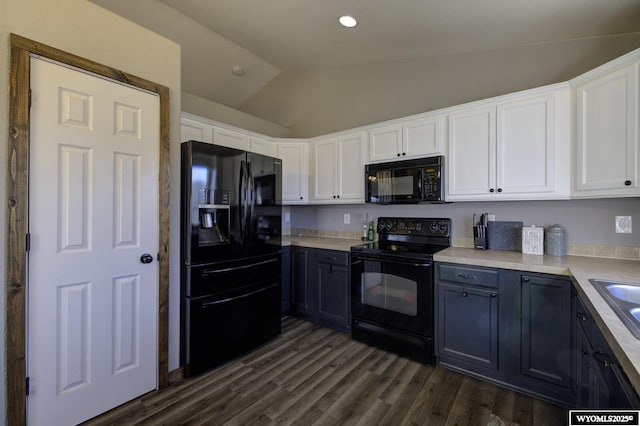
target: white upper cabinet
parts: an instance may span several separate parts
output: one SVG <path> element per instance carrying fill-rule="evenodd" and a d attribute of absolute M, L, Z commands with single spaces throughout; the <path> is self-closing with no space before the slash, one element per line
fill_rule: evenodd
<path fill-rule="evenodd" d="M 572 197 L 620 197 L 640 195 L 640 134 L 639 127 L 640 113 L 639 109 L 640 95 L 640 55 L 636 51 L 634 55 L 628 55 L 604 65 L 572 81 L 575 90 L 576 120 L 575 172 Z"/>
<path fill-rule="evenodd" d="M 311 157 L 312 171 L 311 175 L 312 203 L 323 203 L 327 204 L 342 203 L 364 203 L 364 153 L 365 135 L 362 131 L 358 133 L 311 141 Z"/>
<path fill-rule="evenodd" d="M 308 143 L 303 141 L 297 142 L 279 140 L 276 141 L 277 153 L 277 158 L 282 159 L 282 196 L 283 204 L 289 205 L 300 204 L 308 204 L 309 200 L 308 194 L 309 178 L 309 164 Z"/>
<path fill-rule="evenodd" d="M 379 162 L 438 155 L 444 153 L 444 116 L 435 116 L 427 118 L 418 119 L 392 125 L 371 129 L 369 133 L 369 152 L 368 163 Z"/>
<path fill-rule="evenodd" d="M 249 137 L 250 147 L 250 151 L 256 153 L 273 157 L 277 157 L 277 146 L 273 141 L 269 139 L 252 136 Z"/>
<path fill-rule="evenodd" d="M 453 112 L 449 116 L 449 139 L 447 187 L 446 199 L 450 201 L 556 199 L 569 198 L 569 176 L 568 170 L 570 148 L 569 121 L 569 90 L 567 85 L 557 85 L 550 89 L 529 91 L 484 102 L 475 108 Z"/>
<path fill-rule="evenodd" d="M 228 129 L 224 128 L 214 127 L 213 130 L 213 143 L 216 145 L 228 147 L 246 151 L 250 151 L 249 137 L 246 134 Z"/>
<path fill-rule="evenodd" d="M 181 116 L 181 141 L 183 142 L 191 140 L 199 141 L 203 142 L 212 143 L 212 126 L 206 124 L 200 121 Z"/>

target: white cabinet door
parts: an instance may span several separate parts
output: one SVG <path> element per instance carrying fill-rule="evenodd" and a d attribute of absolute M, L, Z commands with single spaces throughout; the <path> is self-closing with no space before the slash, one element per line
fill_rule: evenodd
<path fill-rule="evenodd" d="M 334 200 L 338 196 L 336 187 L 337 165 L 337 142 L 336 138 L 313 141 L 311 146 L 312 152 L 311 156 L 312 160 L 312 171 L 311 175 L 312 183 L 312 202 Z"/>
<path fill-rule="evenodd" d="M 555 169 L 555 104 L 553 95 L 545 95 L 537 98 L 518 101 L 502 104 L 497 107 L 496 164 L 496 191 L 501 194 L 536 193 L 554 192 L 556 188 Z"/>
<path fill-rule="evenodd" d="M 213 127 L 213 143 L 216 145 L 224 146 L 241 150 L 248 151 L 250 147 L 248 138 L 246 134 L 223 128 Z"/>
<path fill-rule="evenodd" d="M 277 142 L 277 157 L 282 160 L 282 194 L 283 204 L 289 205 L 298 204 L 308 204 L 308 144 L 305 142 Z"/>
<path fill-rule="evenodd" d="M 263 138 L 256 137 L 254 136 L 250 136 L 250 151 L 256 153 L 272 157 L 276 157 L 277 153 L 277 149 L 276 145 L 273 141 Z"/>
<path fill-rule="evenodd" d="M 489 190 L 496 188 L 495 177 L 496 164 L 495 145 L 496 123 L 495 117 L 496 111 L 494 106 L 455 113 L 449 116 L 449 137 L 448 174 L 446 184 L 447 189 L 446 200 L 452 199 L 456 196 L 475 196 L 485 197 L 491 194 Z"/>
<path fill-rule="evenodd" d="M 369 161 L 371 162 L 391 160 L 396 160 L 402 158 L 402 125 L 396 125 L 383 127 L 371 130 L 369 134 Z"/>
<path fill-rule="evenodd" d="M 311 147 L 312 151 L 311 156 L 312 169 L 311 174 L 312 189 L 311 202 L 319 204 L 364 203 L 364 155 L 365 133 L 357 133 L 341 136 L 313 141 Z"/>
<path fill-rule="evenodd" d="M 337 142 L 338 173 L 337 178 L 337 193 L 338 197 L 341 202 L 351 202 L 364 203 L 364 197 L 365 188 L 364 177 L 364 159 L 365 137 L 365 133 L 359 133 L 355 134 L 338 137 Z"/>
<path fill-rule="evenodd" d="M 403 124 L 403 151 L 407 157 L 421 157 L 433 155 L 439 155 L 444 153 L 444 117 L 439 116 L 423 119 L 410 121 Z"/>
<path fill-rule="evenodd" d="M 583 197 L 634 196 L 640 195 L 639 169 L 640 155 L 639 113 L 638 109 L 640 72 L 638 63 L 608 73 L 576 87 L 576 164 L 575 187 L 572 196 Z"/>
<path fill-rule="evenodd" d="M 210 143 L 212 143 L 212 135 L 213 127 L 192 119 L 181 117 L 181 141 L 187 141 L 192 140 Z"/>
<path fill-rule="evenodd" d="M 503 200 L 565 199 L 569 197 L 570 180 L 568 170 L 570 166 L 569 113 L 569 87 L 565 84 L 511 97 L 512 101 L 502 98 L 500 102 L 469 110 L 451 113 L 449 117 L 449 141 L 448 172 L 446 200 L 453 201 Z"/>

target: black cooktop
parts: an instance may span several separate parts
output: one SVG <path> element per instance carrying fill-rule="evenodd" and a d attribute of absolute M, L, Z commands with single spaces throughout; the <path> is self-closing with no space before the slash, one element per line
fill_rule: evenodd
<path fill-rule="evenodd" d="M 425 259 L 431 259 L 432 255 L 450 246 L 450 238 L 451 220 L 443 218 L 403 218 L 382 217 L 378 219 L 378 241 L 355 246 L 350 249 L 355 253 L 366 253 L 370 254 L 409 257 Z"/>

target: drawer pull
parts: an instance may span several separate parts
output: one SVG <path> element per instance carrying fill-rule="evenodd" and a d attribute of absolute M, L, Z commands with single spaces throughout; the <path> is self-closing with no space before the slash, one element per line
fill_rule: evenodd
<path fill-rule="evenodd" d="M 576 312 L 576 317 L 581 320 L 583 321 L 587 321 L 588 320 L 588 316 L 586 314 L 579 312 L 577 314 Z"/>
<path fill-rule="evenodd" d="M 467 297 L 468 295 L 467 291 L 465 290 L 463 290 L 462 293 L 462 297 Z"/>
<path fill-rule="evenodd" d="M 458 277 L 463 278 L 461 279 L 476 280 L 477 278 L 478 277 L 474 275 L 458 274 Z"/>
<path fill-rule="evenodd" d="M 497 293 L 495 292 L 491 292 L 490 296 L 493 298 L 497 297 Z"/>

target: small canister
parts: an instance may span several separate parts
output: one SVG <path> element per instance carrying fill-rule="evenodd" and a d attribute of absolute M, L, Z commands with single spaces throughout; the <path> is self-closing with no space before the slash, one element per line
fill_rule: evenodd
<path fill-rule="evenodd" d="M 547 228 L 545 237 L 546 247 L 546 254 L 554 256 L 566 256 L 566 234 L 565 229 L 560 225 L 556 224 Z"/>

